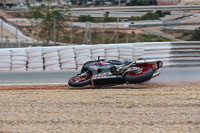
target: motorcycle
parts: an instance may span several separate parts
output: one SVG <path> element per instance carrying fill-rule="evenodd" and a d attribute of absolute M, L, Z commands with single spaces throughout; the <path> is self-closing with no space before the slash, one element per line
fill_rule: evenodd
<path fill-rule="evenodd" d="M 73 87 L 80 87 L 88 85 L 96 86 L 101 85 L 109 85 L 128 84 L 135 84 L 144 82 L 149 80 L 159 75 L 161 73 L 157 71 L 157 70 L 163 66 L 163 62 L 159 60 L 138 59 L 138 60 L 132 62 L 130 61 L 124 61 L 110 60 L 106 62 L 98 57 L 98 60 L 93 61 L 89 61 L 84 64 L 81 69 L 81 72 L 75 76 L 69 79 L 68 84 Z"/>

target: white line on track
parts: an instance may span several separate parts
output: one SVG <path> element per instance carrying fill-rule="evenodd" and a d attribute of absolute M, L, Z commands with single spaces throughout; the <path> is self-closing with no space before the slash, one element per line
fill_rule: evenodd
<path fill-rule="evenodd" d="M 27 83 L 19 84 L 21 83 L 17 84 L 0 84 L 0 86 L 25 86 L 38 85 L 69 85 L 66 83 Z"/>

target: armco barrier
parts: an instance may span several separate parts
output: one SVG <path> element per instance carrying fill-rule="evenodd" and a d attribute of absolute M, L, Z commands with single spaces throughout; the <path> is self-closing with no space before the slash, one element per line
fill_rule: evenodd
<path fill-rule="evenodd" d="M 170 46 L 171 43 L 169 42 L 155 42 L 151 43 L 143 43 L 144 53 L 142 57 L 142 58 L 151 59 L 158 59 L 163 61 L 164 62 L 164 66 L 168 66 L 171 64 L 169 63 L 170 57 L 170 52 L 172 48 L 171 44 Z"/>
<path fill-rule="evenodd" d="M 200 66 L 200 42 L 196 41 L 192 41 L 188 42 L 185 41 L 181 42 L 164 42 L 148 43 L 144 43 L 144 55 L 142 56 L 143 58 L 154 59 L 159 59 L 163 61 L 164 62 L 164 66 L 181 66 L 185 67 L 194 66 Z"/>
<path fill-rule="evenodd" d="M 170 45 L 172 46 L 172 49 L 170 51 L 170 66 L 200 66 L 200 42 L 179 42 L 173 43 L 173 41 Z"/>
<path fill-rule="evenodd" d="M 136 60 L 137 58 L 158 59 L 163 61 L 165 67 L 172 66 L 200 66 L 200 42 L 149 42 L 145 43 L 137 43 L 115 44 L 110 44 L 88 45 L 74 45 L 70 46 L 48 47 L 30 47 L 26 48 L 4 49 L 0 49 L 0 71 L 51 71 L 68 70 L 70 71 L 75 70 L 79 70 L 86 61 L 93 60 L 99 56 L 107 60 L 113 59 L 122 60 Z"/>

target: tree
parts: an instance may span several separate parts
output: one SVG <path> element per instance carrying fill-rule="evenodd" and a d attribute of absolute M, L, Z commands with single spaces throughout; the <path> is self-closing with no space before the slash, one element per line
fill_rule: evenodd
<path fill-rule="evenodd" d="M 59 34 L 62 32 L 64 32 L 64 25 L 65 19 L 64 14 L 65 14 L 67 10 L 65 8 L 59 7 L 50 7 L 50 0 L 45 0 L 49 3 L 47 5 L 43 5 L 39 7 L 35 7 L 31 8 L 32 12 L 32 18 L 36 19 L 40 19 L 42 20 L 40 24 L 40 32 L 39 36 L 45 40 L 46 40 L 47 44 L 48 44 L 50 40 L 52 40 L 54 32 L 55 29 L 56 33 L 56 36 L 59 37 Z M 55 26 L 56 23 L 56 28 Z"/>

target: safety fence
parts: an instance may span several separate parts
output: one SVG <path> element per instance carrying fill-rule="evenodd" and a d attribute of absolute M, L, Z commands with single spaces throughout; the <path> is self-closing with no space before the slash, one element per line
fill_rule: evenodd
<path fill-rule="evenodd" d="M 154 42 L 150 43 L 136 43 L 114 44 L 110 44 L 88 45 L 73 45 L 69 46 L 47 47 L 30 47 L 24 48 L 4 49 L 0 49 L 0 71 L 55 71 L 66 70 L 70 71 L 79 70 L 85 62 L 96 59 L 97 59 L 99 55 L 102 59 L 109 60 L 135 60 L 139 58 L 158 59 L 163 61 L 165 67 L 172 66 L 200 66 L 200 42 Z"/>
<path fill-rule="evenodd" d="M 4 20 L 0 19 L 1 30 L 5 29 L 9 32 L 16 36 L 17 42 L 20 42 L 18 41 L 23 42 L 32 42 L 33 39 L 24 35 L 17 27 L 16 29 L 17 25 L 11 22 L 9 22 L 6 20 Z M 4 41 L 2 42 L 4 42 L 7 40 L 4 38 L 3 37 Z M 2 34 L 2 30 L 1 33 Z M 4 35 L 0 35 L 2 36 Z M 11 39 L 10 41 L 12 41 Z"/>

